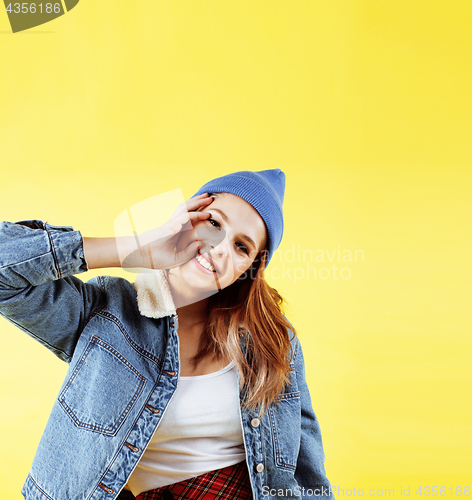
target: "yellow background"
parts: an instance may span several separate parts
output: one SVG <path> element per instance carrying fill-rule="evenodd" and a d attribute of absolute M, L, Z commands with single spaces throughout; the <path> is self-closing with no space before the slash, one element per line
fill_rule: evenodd
<path fill-rule="evenodd" d="M 268 278 L 290 303 L 287 314 L 299 332 L 307 362 L 307 374 L 314 407 L 322 428 L 328 477 L 335 488 L 366 490 L 409 487 L 413 498 L 419 486 L 472 486 L 471 322 L 470 313 L 472 266 L 471 260 L 472 60 L 472 3 L 468 0 L 437 0 L 149 1 L 82 0 L 72 11 L 48 24 L 12 35 L 5 12 L 0 13 L 0 219 L 14 221 L 33 217 L 78 228 L 87 236 L 112 236 L 115 217 L 128 207 L 156 194 L 180 188 L 188 198 L 207 180 L 234 170 L 280 168 L 288 174 L 285 204 L 286 228 L 280 254 L 269 266 L 306 269 L 307 261 L 290 261 L 289 249 L 310 251 L 362 250 L 364 258 L 355 262 L 310 262 L 311 267 L 349 267 L 350 279 L 303 277 Z M 0 469 L 1 499 L 17 500 L 67 366 L 5 320 L 0 321 L 1 428 Z"/>

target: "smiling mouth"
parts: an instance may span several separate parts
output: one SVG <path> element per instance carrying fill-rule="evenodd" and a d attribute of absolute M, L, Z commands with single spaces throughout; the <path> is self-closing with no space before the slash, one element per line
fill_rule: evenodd
<path fill-rule="evenodd" d="M 196 259 L 200 264 L 203 267 L 207 270 L 216 274 L 217 273 L 219 272 L 206 258 L 202 256 L 198 250 L 195 256 Z"/>
<path fill-rule="evenodd" d="M 215 278 L 218 291 L 221 291 L 221 286 L 218 278 L 218 274 L 221 272 L 218 270 L 204 258 L 203 257 L 198 250 L 196 254 L 195 255 L 195 259 L 197 260 L 198 264 L 202 266 L 203 268 L 209 272 L 213 273 L 213 274 Z"/>

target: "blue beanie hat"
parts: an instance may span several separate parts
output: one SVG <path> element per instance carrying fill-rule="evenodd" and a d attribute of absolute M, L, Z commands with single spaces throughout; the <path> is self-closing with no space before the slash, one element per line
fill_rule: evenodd
<path fill-rule="evenodd" d="M 267 265 L 282 239 L 284 225 L 282 208 L 285 188 L 285 173 L 279 169 L 271 169 L 256 172 L 250 171 L 238 171 L 212 180 L 203 185 L 192 197 L 205 193 L 230 193 L 239 196 L 253 206 L 264 221 L 268 232 L 268 253 L 266 261 Z"/>

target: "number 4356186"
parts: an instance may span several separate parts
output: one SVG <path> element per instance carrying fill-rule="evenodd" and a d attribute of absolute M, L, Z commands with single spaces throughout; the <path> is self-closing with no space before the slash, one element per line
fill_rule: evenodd
<path fill-rule="evenodd" d="M 460 487 L 462 486 L 450 487 L 446 488 L 445 486 L 422 486 L 424 487 L 419 487 L 415 494 L 419 495 L 430 496 L 439 496 L 437 495 L 443 496 L 447 495 L 447 489 L 450 493 L 449 496 L 470 496 L 470 487 L 468 486 Z"/>
<path fill-rule="evenodd" d="M 55 14 L 61 13 L 61 3 L 41 3 L 37 4 L 33 3 L 13 3 L 15 4 L 10 3 L 5 10 L 10 13 L 57 13 Z"/>

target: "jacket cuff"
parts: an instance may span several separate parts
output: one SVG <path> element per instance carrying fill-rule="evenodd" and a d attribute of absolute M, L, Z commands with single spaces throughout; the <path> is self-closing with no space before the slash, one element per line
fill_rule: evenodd
<path fill-rule="evenodd" d="M 51 246 L 51 251 L 53 256 L 58 278 L 69 276 L 88 271 L 88 266 L 85 258 L 83 246 L 83 238 L 81 232 L 75 230 L 70 226 L 58 226 L 47 223 L 44 223 L 44 229 L 47 231 Z"/>

